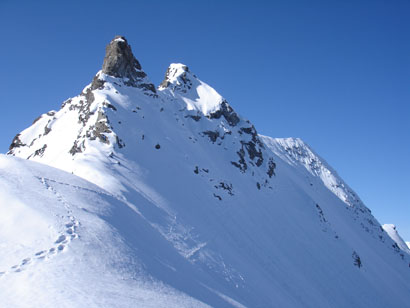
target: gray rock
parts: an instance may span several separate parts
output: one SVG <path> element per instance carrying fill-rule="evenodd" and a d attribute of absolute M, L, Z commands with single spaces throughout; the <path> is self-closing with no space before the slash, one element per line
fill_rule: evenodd
<path fill-rule="evenodd" d="M 257 145 L 252 141 L 248 142 L 240 141 L 242 145 L 242 150 L 244 146 L 247 151 L 249 156 L 249 158 L 253 161 L 257 157 L 256 164 L 258 167 L 262 165 L 264 159 L 263 156 L 261 149 L 257 147 Z"/>
<path fill-rule="evenodd" d="M 106 48 L 106 53 L 102 69 L 102 72 L 108 75 L 116 77 L 133 79 L 137 79 L 136 70 L 140 71 L 141 67 L 140 63 L 135 58 L 131 50 L 130 46 L 125 38 L 121 36 L 116 36 L 109 44 Z"/>
<path fill-rule="evenodd" d="M 41 115 L 37 117 L 32 123 L 32 125 L 39 121 L 42 117 L 44 115 Z"/>
<path fill-rule="evenodd" d="M 203 134 L 208 136 L 210 140 L 214 143 L 220 135 L 218 131 L 204 131 Z"/>
<path fill-rule="evenodd" d="M 94 137 L 98 138 L 100 142 L 104 143 L 109 144 L 109 140 L 108 140 L 106 135 L 105 134 L 113 132 L 108 124 L 109 122 L 107 117 L 103 112 L 99 111 L 98 113 L 97 120 L 94 126 L 93 133 Z"/>
<path fill-rule="evenodd" d="M 104 88 L 105 81 L 98 78 L 98 76 L 95 76 L 93 79 L 93 80 L 91 84 L 91 90 L 102 89 Z"/>
<path fill-rule="evenodd" d="M 20 135 L 22 134 L 17 134 L 13 139 L 13 140 L 10 146 L 9 147 L 9 151 L 11 151 L 15 148 L 27 145 L 25 144 L 20 140 Z"/>
<path fill-rule="evenodd" d="M 44 144 L 42 148 L 38 149 L 34 152 L 34 156 L 38 156 L 42 157 L 43 156 L 45 151 L 47 147 L 47 144 Z"/>
<path fill-rule="evenodd" d="M 73 147 L 70 149 L 69 153 L 74 156 L 75 154 L 83 152 L 82 151 L 82 150 L 80 146 L 78 145 L 78 141 L 77 139 L 74 143 Z"/>
<path fill-rule="evenodd" d="M 245 159 L 245 152 L 243 148 L 243 146 L 238 152 L 237 150 L 237 154 L 239 157 L 239 161 L 237 162 L 231 161 L 231 164 L 240 169 L 240 170 L 243 174 L 247 169 L 247 165 Z"/>
<path fill-rule="evenodd" d="M 119 149 L 123 148 L 124 146 L 125 148 L 125 144 L 122 139 L 120 139 L 117 135 L 116 137 L 116 142 Z"/>
<path fill-rule="evenodd" d="M 275 171 L 276 165 L 272 158 L 270 158 L 268 164 L 268 169 L 267 173 L 270 179 L 274 174 L 275 176 Z"/>
<path fill-rule="evenodd" d="M 199 115 L 188 115 L 184 117 L 186 118 L 190 118 L 197 122 L 201 119 L 201 116 Z"/>
<path fill-rule="evenodd" d="M 229 104 L 228 104 L 225 99 L 221 104 L 221 108 L 216 111 L 212 113 L 208 116 L 208 118 L 213 119 L 218 119 L 222 117 L 220 116 L 223 116 L 230 126 L 234 126 L 240 122 L 240 120 L 237 114 Z"/>
<path fill-rule="evenodd" d="M 170 69 L 171 68 L 168 68 L 165 75 L 164 79 L 161 83 L 159 87 L 166 88 L 170 85 L 169 79 Z"/>
<path fill-rule="evenodd" d="M 106 46 L 106 53 L 102 69 L 102 73 L 119 78 L 126 78 L 129 80 L 124 83 L 129 86 L 139 87 L 152 92 L 157 93 L 154 85 L 143 81 L 146 76 L 145 72 L 142 69 L 140 64 L 133 54 L 130 46 L 125 38 L 121 36 L 117 36 Z M 94 88 L 98 88 L 104 86 L 97 79 L 92 83 L 95 83 Z"/>
<path fill-rule="evenodd" d="M 50 131 L 51 133 L 51 128 L 50 128 L 47 126 L 48 124 L 44 127 L 44 135 L 47 135 Z"/>

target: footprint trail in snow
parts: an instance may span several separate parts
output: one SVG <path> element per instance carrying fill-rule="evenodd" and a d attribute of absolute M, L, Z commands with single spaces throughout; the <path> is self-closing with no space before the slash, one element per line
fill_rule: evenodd
<path fill-rule="evenodd" d="M 49 180 L 42 177 L 37 179 L 39 179 L 43 185 L 57 197 L 57 201 L 63 204 L 65 210 L 67 214 L 64 218 L 68 221 L 66 221 L 64 231 L 60 232 L 58 237 L 50 248 L 36 252 L 34 255 L 25 258 L 15 265 L 11 266 L 9 270 L 5 271 L 0 271 L 0 277 L 4 276 L 11 273 L 17 273 L 22 271 L 32 264 L 41 260 L 46 260 L 51 258 L 55 256 L 59 253 L 64 251 L 69 243 L 73 240 L 79 237 L 78 232 L 78 228 L 80 225 L 79 221 L 74 217 L 70 206 L 68 202 L 49 184 Z"/>

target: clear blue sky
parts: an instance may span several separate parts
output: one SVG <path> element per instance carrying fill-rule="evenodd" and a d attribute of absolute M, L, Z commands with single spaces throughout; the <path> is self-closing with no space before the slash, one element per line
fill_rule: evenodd
<path fill-rule="evenodd" d="M 395 223 L 406 240 L 410 239 L 410 0 L 376 0 L 236 1 L 32 1 L 0 0 L 0 32 L 2 41 L 0 51 L 0 95 L 1 107 L 0 152 L 6 152 L 14 135 L 28 126 L 40 114 L 59 107 L 65 99 L 77 95 L 101 67 L 106 44 L 117 34 L 126 36 L 142 66 L 156 85 L 161 81 L 170 62 L 186 63 L 200 78 L 218 90 L 238 112 L 253 122 L 260 133 L 276 137 L 301 137 L 329 162 L 359 195 L 381 223 Z"/>

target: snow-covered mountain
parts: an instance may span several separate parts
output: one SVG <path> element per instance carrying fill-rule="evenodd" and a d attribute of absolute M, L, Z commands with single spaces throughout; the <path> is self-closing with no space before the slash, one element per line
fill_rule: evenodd
<path fill-rule="evenodd" d="M 240 116 L 224 98 L 182 64 L 171 64 L 161 85 L 157 88 L 152 84 L 123 37 L 116 37 L 107 47 L 103 67 L 81 94 L 64 102 L 59 111 L 51 111 L 41 116 L 28 128 L 15 137 L 6 156 L 1 157 L 0 179 L 6 186 L 1 204 L 5 222 L 0 238 L 4 239 L 0 285 L 0 301 L 13 306 L 53 306 L 88 307 L 209 307 L 405 307 L 410 302 L 410 257 L 390 238 L 360 199 L 328 164 L 299 139 L 276 139 L 259 135 L 252 123 Z M 15 245 L 15 234 L 31 233 L 27 241 Z M 26 162 L 11 155 L 32 161 Z"/>

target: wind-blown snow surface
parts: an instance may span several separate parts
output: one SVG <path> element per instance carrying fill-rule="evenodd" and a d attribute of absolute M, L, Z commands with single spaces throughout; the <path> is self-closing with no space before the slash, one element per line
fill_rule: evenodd
<path fill-rule="evenodd" d="M 31 187 L 37 195 L 24 204 L 40 216 L 49 208 L 77 208 L 75 214 L 59 214 L 74 217 L 77 235 L 48 262 L 33 262 L 32 272 L 11 272 L 0 278 L 6 287 L 17 282 L 26 293 L 35 294 L 30 275 L 53 285 L 62 303 L 67 299 L 72 305 L 83 306 L 84 289 L 94 295 L 99 307 L 112 307 L 111 303 L 120 297 L 115 307 L 160 307 L 165 303 L 178 303 L 179 307 L 199 307 L 200 302 L 217 307 L 405 307 L 410 301 L 410 257 L 399 249 L 356 195 L 324 161 L 299 139 L 275 139 L 258 135 L 254 126 L 235 112 L 222 96 L 199 79 L 184 65 L 174 63 L 167 71 L 166 78 L 157 91 L 140 68 L 132 76 L 142 77 L 138 80 L 110 76 L 101 71 L 79 96 L 65 102 L 60 110 L 44 114 L 31 126 L 14 139 L 8 154 L 39 162 L 73 173 L 69 175 L 31 164 L 38 171 L 24 187 Z M 64 227 L 45 228 L 55 225 L 56 216 L 52 214 L 39 228 L 38 240 L 31 241 L 34 252 L 44 250 L 49 239 L 54 239 Z M 91 275 L 62 274 L 64 264 L 70 264 Z M 13 252 L 12 239 L 3 246 L 10 252 L 8 257 L 33 258 L 31 254 Z M 55 200 L 42 202 L 41 184 Z M 62 288 L 63 284 L 80 290 L 76 296 Z M 20 188 L 14 190 L 13 196 L 26 195 L 20 183 Z M 16 175 L 13 186 L 30 177 Z M 16 226 L 15 235 L 22 228 L 35 228 L 25 224 Z M 78 179 L 76 174 L 101 188 Z M 12 168 L 6 167 L 3 172 L 12 175 Z M 14 213 L 14 207 L 8 206 L 7 213 Z M 113 288 L 104 288 L 111 279 Z M 7 292 L 0 288 L 0 298 Z M 10 259 L 8 267 L 18 261 Z M 11 160 L 17 165 L 24 162 Z M 20 297 L 12 297 L 18 303 Z"/>

